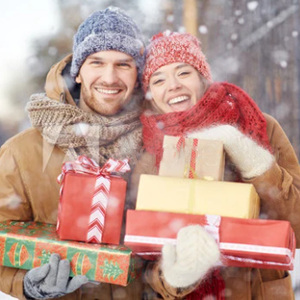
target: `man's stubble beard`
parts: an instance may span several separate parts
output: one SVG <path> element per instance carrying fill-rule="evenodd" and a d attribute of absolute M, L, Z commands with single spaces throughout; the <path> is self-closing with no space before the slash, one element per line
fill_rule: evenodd
<path fill-rule="evenodd" d="M 111 101 L 110 99 L 111 103 L 99 103 L 97 99 L 92 91 L 89 95 L 88 90 L 84 84 L 81 84 L 81 90 L 82 88 L 81 95 L 82 99 L 86 106 L 94 112 L 94 113 L 106 116 L 112 116 L 116 114 L 122 109 L 122 105 L 115 105 L 115 102 L 114 104 L 112 99 Z M 103 97 L 104 102 L 105 101 L 105 97 Z M 117 101 L 120 102 L 120 99 Z"/>

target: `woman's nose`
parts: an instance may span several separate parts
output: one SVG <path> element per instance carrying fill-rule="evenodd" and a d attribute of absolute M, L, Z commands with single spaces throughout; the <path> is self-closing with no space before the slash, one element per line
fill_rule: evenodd
<path fill-rule="evenodd" d="M 169 79 L 169 90 L 172 90 L 170 91 L 180 89 L 182 85 L 181 84 L 179 80 L 177 78 L 173 77 Z"/>

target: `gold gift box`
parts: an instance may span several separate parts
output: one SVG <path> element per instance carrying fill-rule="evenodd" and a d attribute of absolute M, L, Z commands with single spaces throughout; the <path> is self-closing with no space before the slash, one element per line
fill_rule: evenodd
<path fill-rule="evenodd" d="M 195 214 L 213 214 L 230 217 L 247 218 L 257 218 L 259 214 L 260 201 L 253 184 L 228 182 L 200 180 L 196 179 L 176 178 L 142 174 L 140 180 L 136 208 L 138 210 L 158 211 L 167 212 Z"/>
<path fill-rule="evenodd" d="M 173 177 L 202 179 L 204 177 L 209 177 L 221 181 L 223 181 L 225 161 L 225 154 L 222 141 L 204 140 L 200 139 L 184 138 L 183 145 L 182 144 L 178 150 L 178 145 L 180 137 L 169 136 L 165 136 L 163 146 L 163 156 L 160 163 L 159 174 L 160 176 Z M 193 177 L 188 177 L 191 171 Z M 194 150 L 194 158 L 191 156 Z M 194 167 L 191 162 L 194 159 Z M 193 144 L 196 139 L 197 145 Z"/>

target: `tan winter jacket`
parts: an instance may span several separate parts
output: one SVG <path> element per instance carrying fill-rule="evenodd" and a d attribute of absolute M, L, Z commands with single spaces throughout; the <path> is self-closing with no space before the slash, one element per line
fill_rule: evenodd
<path fill-rule="evenodd" d="M 8 140 L 1 148 L 0 153 L 0 221 L 9 220 L 32 221 L 36 221 L 56 224 L 59 195 L 59 186 L 56 181 L 57 176 L 60 175 L 62 163 L 68 159 L 62 151 L 57 147 L 53 147 L 44 140 L 38 130 L 32 128 L 25 131 Z M 92 300 L 101 299 L 105 300 L 120 299 L 125 300 L 142 299 L 142 294 L 148 289 L 152 289 L 145 287 L 141 277 L 126 287 L 117 286 L 104 283 L 99 285 L 87 284 L 73 293 L 58 299 L 87 300 Z M 74 102 L 61 75 L 62 70 L 71 59 L 70 55 L 67 58 L 53 67 L 50 72 L 47 79 L 46 88 L 47 96 L 60 101 L 60 99 L 74 105 Z M 0 267 L 0 289 L 1 291 L 19 299 L 26 299 L 23 295 L 23 280 L 26 270 L 4 267 Z M 8 207 L 6 202 L 16 198 L 20 199 L 20 205 L 16 208 Z"/>
<path fill-rule="evenodd" d="M 276 158 L 276 162 L 267 172 L 260 176 L 246 181 L 254 185 L 261 199 L 261 214 L 270 219 L 286 220 L 290 221 L 295 232 L 297 241 L 297 249 L 300 246 L 300 169 L 298 161 L 294 151 L 286 135 L 276 120 L 265 113 L 264 115 L 267 121 L 267 131 L 270 142 Z M 222 269 L 222 274 L 225 281 L 226 289 L 226 299 L 235 300 L 289 300 L 294 299 L 290 275 L 284 271 L 229 267 Z M 192 291 L 194 287 L 185 290 L 172 288 L 165 281 L 159 267 L 159 263 L 149 264 L 146 274 L 146 278 L 156 292 L 157 291 L 165 299 L 180 299 Z M 132 186 L 137 188 L 140 174 L 155 174 L 154 159 L 151 154 L 145 152 L 135 169 L 132 178 Z M 227 166 L 225 172 L 225 177 L 224 181 L 229 181 L 237 176 Z"/>

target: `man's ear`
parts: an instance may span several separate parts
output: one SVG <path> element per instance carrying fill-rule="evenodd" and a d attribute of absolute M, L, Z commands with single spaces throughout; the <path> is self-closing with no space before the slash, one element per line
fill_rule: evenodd
<path fill-rule="evenodd" d="M 75 79 L 76 83 L 81 84 L 81 79 L 80 75 L 77 75 Z"/>

